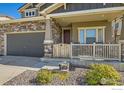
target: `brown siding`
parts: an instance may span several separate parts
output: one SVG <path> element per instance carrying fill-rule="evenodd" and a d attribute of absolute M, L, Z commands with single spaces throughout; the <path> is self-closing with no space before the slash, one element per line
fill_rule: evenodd
<path fill-rule="evenodd" d="M 33 4 L 26 8 L 27 9 L 36 8 L 36 5 L 39 3 L 31 3 Z"/>
<path fill-rule="evenodd" d="M 110 42 L 111 44 L 112 40 L 112 35 L 111 26 L 111 22 L 107 22 L 106 24 L 105 35 L 105 42 L 108 43 Z"/>
<path fill-rule="evenodd" d="M 105 5 L 102 3 L 67 3 L 66 8 L 65 10 L 63 5 L 62 7 L 61 7 L 53 11 L 52 13 L 57 13 L 66 12 L 75 11 L 86 10 L 95 9 L 102 8 L 115 7 L 124 6 L 124 4 L 118 3 L 106 3 Z"/>
<path fill-rule="evenodd" d="M 92 22 L 84 22 L 76 23 L 72 23 L 72 27 L 71 40 L 73 43 L 78 43 L 78 27 L 89 27 L 102 26 L 106 26 L 105 33 L 105 41 L 107 44 L 110 40 L 111 42 L 111 34 L 112 36 L 111 29 L 111 23 L 106 21 L 96 21 Z"/>

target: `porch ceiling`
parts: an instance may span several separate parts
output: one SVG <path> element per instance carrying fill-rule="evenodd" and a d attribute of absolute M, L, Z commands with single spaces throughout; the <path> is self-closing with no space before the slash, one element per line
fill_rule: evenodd
<path fill-rule="evenodd" d="M 113 12 L 105 13 L 93 14 L 89 14 L 83 15 L 85 14 L 79 15 L 73 16 L 73 15 L 61 17 L 59 18 L 60 17 L 55 18 L 56 22 L 57 22 L 62 26 L 66 26 L 72 23 L 79 22 L 84 22 L 93 21 L 97 21 L 104 20 L 111 21 L 118 16 L 120 16 L 122 13 L 122 11 L 117 11 L 119 12 Z"/>

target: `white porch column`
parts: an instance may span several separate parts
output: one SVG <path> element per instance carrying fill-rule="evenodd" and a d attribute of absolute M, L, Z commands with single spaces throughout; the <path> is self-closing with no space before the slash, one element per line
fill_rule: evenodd
<path fill-rule="evenodd" d="M 48 19 L 46 19 L 46 27 L 45 38 L 44 43 L 53 43 L 52 34 L 51 19 L 50 18 Z"/>
<path fill-rule="evenodd" d="M 46 20 L 46 30 L 45 34 L 44 47 L 44 57 L 52 57 L 52 50 L 53 52 L 52 48 L 53 42 L 52 33 L 51 20 L 52 19 L 48 18 Z"/>

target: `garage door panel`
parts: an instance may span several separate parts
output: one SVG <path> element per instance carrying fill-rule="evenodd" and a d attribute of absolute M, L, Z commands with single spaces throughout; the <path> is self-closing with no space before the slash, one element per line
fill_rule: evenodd
<path fill-rule="evenodd" d="M 24 56 L 40 56 L 40 57 L 44 55 L 44 54 L 43 50 L 44 52 L 43 44 L 42 44 L 44 40 L 44 37 L 45 33 L 43 32 L 39 32 L 41 33 L 27 33 L 23 34 L 25 33 L 21 34 L 8 34 L 7 37 L 7 55 L 11 55 Z"/>

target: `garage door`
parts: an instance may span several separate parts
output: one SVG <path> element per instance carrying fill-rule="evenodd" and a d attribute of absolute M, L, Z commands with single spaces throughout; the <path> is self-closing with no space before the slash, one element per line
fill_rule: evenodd
<path fill-rule="evenodd" d="M 25 33 L 11 34 L 7 34 L 7 55 L 22 56 L 27 56 L 40 57 L 44 56 L 44 51 L 43 44 L 45 33 L 46 32 L 38 32 L 36 33 Z"/>

